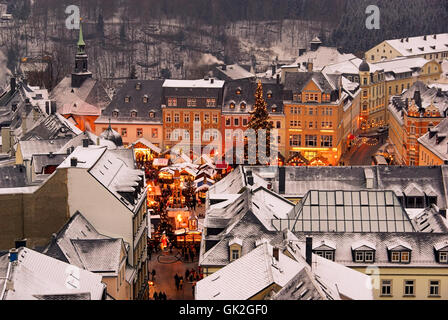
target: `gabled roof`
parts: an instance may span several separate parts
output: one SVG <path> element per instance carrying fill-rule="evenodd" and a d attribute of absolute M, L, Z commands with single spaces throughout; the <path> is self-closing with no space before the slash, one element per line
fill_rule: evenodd
<path fill-rule="evenodd" d="M 296 275 L 297 271 L 302 269 L 305 266 L 294 260 L 280 252 L 278 262 L 273 258 L 272 253 L 273 247 L 265 243 L 211 275 L 196 283 L 196 300 L 247 300 L 274 284 L 282 287 L 292 279 Z"/>
<path fill-rule="evenodd" d="M 137 123 L 158 124 L 162 124 L 162 111 L 161 107 L 162 103 L 162 88 L 163 80 L 128 80 L 118 91 L 110 103 L 102 112 L 100 117 L 94 122 L 104 124 L 109 122 L 114 123 Z M 131 111 L 137 111 L 137 117 L 131 117 Z M 118 113 L 118 117 L 114 117 L 113 114 L 116 110 Z M 128 102 L 124 102 L 127 96 L 131 100 Z M 151 112 L 154 117 L 149 117 Z M 141 87 L 137 90 L 138 85 Z"/>
<path fill-rule="evenodd" d="M 448 33 L 443 33 L 443 34 L 419 36 L 415 37 L 403 38 L 387 40 L 385 42 L 391 46 L 396 50 L 403 56 L 408 56 L 430 54 L 446 51 L 447 49 L 446 44 L 448 44 Z"/>
<path fill-rule="evenodd" d="M 81 294 L 89 293 L 92 300 L 101 300 L 106 286 L 101 282 L 102 278 L 101 276 L 68 264 L 35 251 L 28 248 L 20 248 L 18 255 L 18 260 L 16 265 L 12 265 L 7 277 L 10 281 L 10 286 L 6 286 L 4 295 L 0 299 L 1 300 L 35 300 L 42 296 L 51 296 Z"/>
<path fill-rule="evenodd" d="M 34 155 L 40 155 L 44 154 L 57 153 L 65 145 L 72 139 L 68 138 L 61 138 L 63 139 L 41 140 L 30 140 L 20 141 L 19 144 L 22 155 L 23 160 L 31 160 Z"/>
<path fill-rule="evenodd" d="M 401 240 L 397 240 L 387 245 L 387 249 L 391 251 L 409 250 L 412 250 L 412 246 L 406 242 Z"/>

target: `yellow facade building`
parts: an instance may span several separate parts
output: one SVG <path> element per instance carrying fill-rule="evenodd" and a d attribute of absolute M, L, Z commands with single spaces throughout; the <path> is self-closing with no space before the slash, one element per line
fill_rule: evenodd
<path fill-rule="evenodd" d="M 436 166 L 446 164 L 448 163 L 448 142 L 447 138 L 448 130 L 448 120 L 444 119 L 440 124 L 435 127 L 430 129 L 427 133 L 418 139 L 419 149 L 419 164 L 423 166 Z"/>
<path fill-rule="evenodd" d="M 440 62 L 444 59 L 448 57 L 448 48 L 446 44 L 448 41 L 448 33 L 443 34 L 437 34 L 403 38 L 390 40 L 386 40 L 369 50 L 365 54 L 365 58 L 371 63 L 392 59 L 399 57 L 420 57 L 431 60 L 434 59 Z"/>

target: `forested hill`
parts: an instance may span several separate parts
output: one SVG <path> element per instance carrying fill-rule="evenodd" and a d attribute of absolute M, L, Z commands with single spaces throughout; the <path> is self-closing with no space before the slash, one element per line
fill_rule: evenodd
<path fill-rule="evenodd" d="M 448 33 L 448 1 L 444 0 L 347 0 L 338 25 L 330 37 L 329 42 L 342 48 L 347 52 L 362 52 L 387 39 L 394 39 L 427 34 L 444 33 Z M 366 15 L 365 10 L 371 4 L 377 5 L 380 9 L 380 30 L 368 30 L 365 26 Z"/>

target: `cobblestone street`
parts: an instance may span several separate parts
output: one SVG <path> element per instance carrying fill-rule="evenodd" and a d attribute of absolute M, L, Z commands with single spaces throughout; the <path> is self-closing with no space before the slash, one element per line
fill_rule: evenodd
<path fill-rule="evenodd" d="M 193 295 L 192 284 L 189 280 L 185 279 L 185 271 L 193 269 L 197 270 L 198 262 L 198 258 L 196 258 L 194 262 L 184 262 L 180 260 L 181 256 L 181 252 L 175 248 L 172 253 L 166 252 L 152 253 L 151 260 L 149 266 L 149 273 L 154 269 L 156 270 L 156 275 L 153 287 L 150 288 L 150 296 L 152 300 L 155 292 L 163 292 L 167 295 L 167 300 L 192 300 L 194 299 Z M 184 283 L 182 291 L 176 289 L 174 277 L 176 273 L 184 278 Z"/>

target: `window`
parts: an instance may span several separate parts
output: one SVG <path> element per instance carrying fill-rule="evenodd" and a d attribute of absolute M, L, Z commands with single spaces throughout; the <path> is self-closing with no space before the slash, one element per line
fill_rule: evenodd
<path fill-rule="evenodd" d="M 200 114 L 199 113 L 195 113 L 194 117 L 194 121 L 196 122 L 200 122 Z"/>
<path fill-rule="evenodd" d="M 113 111 L 112 115 L 114 118 L 118 118 L 119 114 L 119 112 L 117 111 Z"/>
<path fill-rule="evenodd" d="M 239 126 L 239 118 L 234 118 L 234 126 Z"/>
<path fill-rule="evenodd" d="M 246 110 L 246 105 L 244 102 L 240 104 L 240 108 L 244 110 L 245 108 Z"/>
<path fill-rule="evenodd" d="M 291 120 L 290 123 L 290 127 L 301 127 L 301 121 L 293 120 Z"/>
<path fill-rule="evenodd" d="M 152 138 L 158 138 L 158 129 L 157 128 L 153 128 L 152 131 Z"/>
<path fill-rule="evenodd" d="M 404 296 L 414 296 L 415 294 L 415 281 L 413 280 L 405 280 L 404 283 Z"/>
<path fill-rule="evenodd" d="M 171 115 L 169 112 L 167 115 L 166 113 L 165 122 L 167 123 L 171 123 Z"/>
<path fill-rule="evenodd" d="M 137 128 L 136 132 L 137 130 L 137 137 L 143 137 L 143 129 L 141 128 Z"/>
<path fill-rule="evenodd" d="M 300 115 L 301 113 L 301 108 L 299 107 L 291 107 L 290 112 L 291 114 L 295 114 Z"/>
<path fill-rule="evenodd" d="M 440 281 L 436 280 L 430 280 L 429 283 L 429 296 L 435 297 L 439 297 L 440 296 L 439 291 L 440 285 Z"/>
<path fill-rule="evenodd" d="M 243 126 L 247 126 L 248 124 L 248 119 L 247 118 L 243 118 L 242 121 Z"/>
<path fill-rule="evenodd" d="M 179 123 L 180 121 L 180 114 L 179 113 L 175 113 L 174 116 L 174 123 Z"/>
<path fill-rule="evenodd" d="M 301 145 L 301 135 L 290 135 L 290 146 L 293 147 L 300 147 Z"/>
<path fill-rule="evenodd" d="M 235 109 L 235 103 L 231 102 L 233 103 L 230 103 L 230 109 Z"/>
<path fill-rule="evenodd" d="M 270 91 L 268 91 L 267 96 L 268 99 L 272 99 L 272 92 Z"/>
<path fill-rule="evenodd" d="M 204 113 L 204 123 L 208 124 L 209 122 L 210 124 L 210 114 L 208 113 Z"/>
<path fill-rule="evenodd" d="M 231 258 L 232 260 L 236 260 L 239 259 L 239 250 L 232 250 Z"/>
<path fill-rule="evenodd" d="M 231 126 L 231 119 L 230 118 L 226 118 L 225 121 L 226 126 Z"/>
<path fill-rule="evenodd" d="M 121 136 L 123 137 L 127 137 L 127 128 L 122 128 L 121 131 Z"/>
<path fill-rule="evenodd" d="M 401 252 L 401 262 L 409 262 L 409 252 Z"/>
<path fill-rule="evenodd" d="M 382 280 L 381 283 L 381 296 L 392 296 L 392 280 Z"/>
<path fill-rule="evenodd" d="M 359 251 L 355 252 L 355 262 L 364 262 L 364 252 L 362 251 Z"/>
<path fill-rule="evenodd" d="M 216 99 L 206 99 L 206 103 L 207 107 L 216 107 Z"/>
<path fill-rule="evenodd" d="M 131 118 L 136 118 L 137 116 L 137 111 L 131 111 Z"/>
<path fill-rule="evenodd" d="M 125 103 L 129 103 L 131 99 L 131 97 L 130 96 L 126 96 L 124 100 L 125 100 Z"/>
<path fill-rule="evenodd" d="M 400 253 L 398 252 L 392 252 L 391 257 L 391 261 L 394 262 L 400 262 Z"/>
<path fill-rule="evenodd" d="M 190 114 L 188 113 L 184 113 L 184 123 L 190 123 Z"/>
<path fill-rule="evenodd" d="M 332 147 L 333 145 L 333 136 L 321 136 L 321 147 Z"/>
<path fill-rule="evenodd" d="M 237 88 L 236 93 L 237 95 L 241 95 L 242 91 L 242 89 L 241 88 Z"/>
<path fill-rule="evenodd" d="M 439 262 L 442 263 L 448 263 L 448 252 L 439 252 Z"/>
<path fill-rule="evenodd" d="M 374 260 L 374 251 L 355 251 L 355 262 L 373 262 Z"/>
<path fill-rule="evenodd" d="M 218 115 L 217 114 L 213 114 L 212 119 L 214 120 L 212 120 L 214 124 L 217 124 L 218 122 Z"/>
<path fill-rule="evenodd" d="M 145 95 L 143 98 L 143 103 L 146 103 L 144 104 L 148 103 L 148 96 Z"/>
<path fill-rule="evenodd" d="M 319 251 L 315 251 L 314 253 L 319 256 L 325 258 L 329 260 L 334 261 L 334 251 L 326 250 L 317 250 Z"/>
<path fill-rule="evenodd" d="M 278 121 L 276 123 L 276 128 L 279 129 L 281 128 L 281 123 L 282 122 Z"/>
<path fill-rule="evenodd" d="M 195 98 L 188 98 L 187 101 L 187 106 L 190 107 L 195 107 L 197 106 L 197 102 Z"/>
<path fill-rule="evenodd" d="M 151 118 L 155 118 L 155 113 L 153 112 L 149 112 L 149 117 Z"/>
<path fill-rule="evenodd" d="M 168 106 L 171 107 L 176 107 L 177 105 L 177 99 L 175 98 L 168 98 Z"/>
<path fill-rule="evenodd" d="M 306 135 L 305 141 L 306 145 L 306 147 L 317 147 L 317 136 L 315 135 Z"/>

